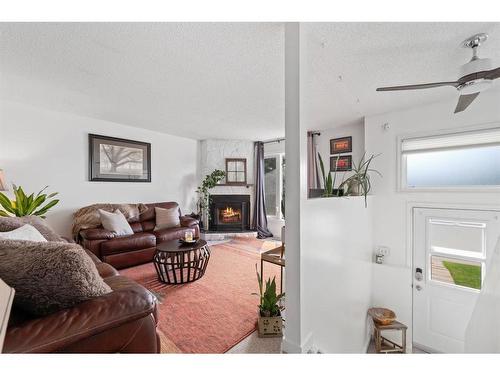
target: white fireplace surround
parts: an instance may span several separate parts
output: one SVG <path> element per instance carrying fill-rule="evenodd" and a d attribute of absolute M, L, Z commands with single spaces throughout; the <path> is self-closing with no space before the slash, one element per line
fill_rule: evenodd
<path fill-rule="evenodd" d="M 213 139 L 199 140 L 199 156 L 198 181 L 202 181 L 205 176 L 217 169 L 225 171 L 225 158 L 247 158 L 247 186 L 224 186 L 226 185 L 217 186 L 210 191 L 211 194 L 235 194 L 250 195 L 250 220 L 252 220 L 253 215 L 255 170 L 254 169 L 254 142 L 246 140 L 233 140 Z"/>

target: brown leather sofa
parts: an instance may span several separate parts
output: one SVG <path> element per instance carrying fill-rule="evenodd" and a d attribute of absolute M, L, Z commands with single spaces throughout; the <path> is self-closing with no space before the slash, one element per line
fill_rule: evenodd
<path fill-rule="evenodd" d="M 103 261 L 110 264 L 118 269 L 127 267 L 152 261 L 155 250 L 157 244 L 166 241 L 183 238 L 184 234 L 187 229 L 195 229 L 195 237 L 199 236 L 199 224 L 197 220 L 189 216 L 182 216 L 179 208 L 179 213 L 181 226 L 179 227 L 154 231 L 155 223 L 155 211 L 154 207 L 167 208 L 178 206 L 177 202 L 163 202 L 147 204 L 148 210 L 142 213 L 138 222 L 130 223 L 134 234 L 129 236 L 116 237 L 114 233 L 107 230 L 101 227 L 79 231 L 78 240 L 83 247 L 89 250 Z"/>
<path fill-rule="evenodd" d="M 94 261 L 101 276 L 114 291 L 106 295 L 83 302 L 71 308 L 62 310 L 43 317 L 34 317 L 14 308 L 11 314 L 3 348 L 3 353 L 160 353 L 160 343 L 156 328 L 157 324 L 156 309 L 156 298 L 146 289 L 137 283 L 119 274 L 116 270 L 108 264 L 102 262 L 91 253 L 86 251 Z"/>

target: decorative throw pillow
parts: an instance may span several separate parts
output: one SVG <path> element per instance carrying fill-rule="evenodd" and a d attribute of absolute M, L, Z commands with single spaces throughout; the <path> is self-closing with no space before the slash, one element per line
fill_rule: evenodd
<path fill-rule="evenodd" d="M 121 211 L 117 209 L 113 213 L 109 212 L 99 209 L 99 212 L 101 220 L 102 226 L 106 229 L 110 231 L 115 232 L 117 236 L 122 236 L 134 234 L 133 230 L 125 217 Z"/>
<path fill-rule="evenodd" d="M 100 276 L 93 261 L 79 245 L 59 242 L 40 242 L 0 240 L 0 278 L 16 290 L 14 304 L 18 307 L 30 313 L 37 315 L 45 315 L 62 309 L 71 307 L 85 300 L 101 296 L 112 291 Z"/>
<path fill-rule="evenodd" d="M 168 229 L 169 228 L 180 227 L 180 223 L 179 210 L 178 206 L 171 208 L 165 208 L 155 207 L 156 223 L 154 230 Z"/>
<path fill-rule="evenodd" d="M 28 224 L 26 224 L 21 227 L 10 231 L 4 232 L 0 232 L 0 239 L 16 240 L 20 240 L 38 242 L 47 242 L 47 241 L 36 228 Z"/>
<path fill-rule="evenodd" d="M 45 221 L 45 220 L 37 216 L 25 216 L 23 217 L 0 217 L 0 232 L 10 231 L 21 227 L 26 224 L 29 224 L 36 228 L 39 233 L 48 241 L 67 242 L 59 236 Z"/>

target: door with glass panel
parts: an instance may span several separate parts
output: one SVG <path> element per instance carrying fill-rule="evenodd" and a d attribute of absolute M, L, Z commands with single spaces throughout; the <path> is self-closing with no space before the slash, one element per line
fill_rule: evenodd
<path fill-rule="evenodd" d="M 465 331 L 483 283 L 488 263 L 500 234 L 499 211 L 414 208 L 413 244 L 413 345 L 422 349 L 435 352 L 452 353 L 464 352 L 464 341 Z"/>

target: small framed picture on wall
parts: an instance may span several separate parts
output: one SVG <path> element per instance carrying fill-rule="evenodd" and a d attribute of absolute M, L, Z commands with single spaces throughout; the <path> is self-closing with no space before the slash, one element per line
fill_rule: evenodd
<path fill-rule="evenodd" d="M 352 136 L 348 136 L 348 137 L 337 138 L 333 139 L 330 140 L 330 154 L 334 154 L 347 153 L 352 152 Z"/>
<path fill-rule="evenodd" d="M 350 155 L 346 155 L 342 156 L 331 156 L 330 159 L 330 171 L 334 171 L 336 170 L 337 172 L 342 171 L 351 171 L 352 169 L 352 156 Z"/>

